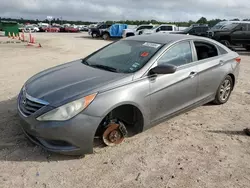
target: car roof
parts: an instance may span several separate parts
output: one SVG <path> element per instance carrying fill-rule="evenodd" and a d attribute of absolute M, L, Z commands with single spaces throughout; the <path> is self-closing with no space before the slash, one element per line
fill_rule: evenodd
<path fill-rule="evenodd" d="M 191 35 L 179 34 L 172 34 L 158 33 L 154 33 L 156 34 L 144 35 L 139 35 L 131 37 L 129 37 L 122 40 L 129 40 L 140 41 L 151 42 L 163 44 L 166 44 L 181 40 L 192 39 L 202 39 L 202 37 L 195 36 Z"/>

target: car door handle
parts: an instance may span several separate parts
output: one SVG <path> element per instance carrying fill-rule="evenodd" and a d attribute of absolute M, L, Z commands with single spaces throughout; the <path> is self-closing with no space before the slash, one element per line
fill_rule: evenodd
<path fill-rule="evenodd" d="M 189 75 L 190 78 L 192 78 L 196 76 L 197 74 L 197 72 L 192 71 Z"/>

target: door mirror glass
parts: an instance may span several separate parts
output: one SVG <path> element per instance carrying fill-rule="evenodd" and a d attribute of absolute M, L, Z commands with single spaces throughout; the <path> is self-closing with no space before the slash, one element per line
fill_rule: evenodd
<path fill-rule="evenodd" d="M 150 75 L 155 74 L 174 74 L 172 73 L 176 72 L 177 67 L 173 65 L 167 64 L 165 65 L 159 65 L 151 69 L 149 72 Z"/>

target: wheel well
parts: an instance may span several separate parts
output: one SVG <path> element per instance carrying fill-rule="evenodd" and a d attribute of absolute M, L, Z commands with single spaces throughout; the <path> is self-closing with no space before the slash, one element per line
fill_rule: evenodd
<path fill-rule="evenodd" d="M 142 132 L 143 128 L 144 121 L 143 120 L 143 116 L 141 112 L 136 106 L 128 104 L 124 105 L 122 105 L 114 109 L 106 115 L 100 124 L 96 132 L 96 136 L 101 136 L 103 129 L 103 128 L 108 121 L 114 119 L 116 119 L 124 123 L 125 126 L 128 132 L 128 136 L 132 136 L 141 132 Z"/>
<path fill-rule="evenodd" d="M 133 33 L 127 33 L 126 36 L 127 37 L 135 36 L 135 34 Z"/>
<path fill-rule="evenodd" d="M 230 42 L 231 41 L 230 36 L 221 36 L 220 38 L 220 42 L 222 40 L 226 40 Z"/>
<path fill-rule="evenodd" d="M 227 74 L 232 78 L 233 84 L 233 89 L 235 85 L 235 76 L 232 74 Z"/>
<path fill-rule="evenodd" d="M 103 32 L 102 37 L 104 34 L 108 34 L 110 36 L 109 32 L 105 31 L 107 32 Z"/>

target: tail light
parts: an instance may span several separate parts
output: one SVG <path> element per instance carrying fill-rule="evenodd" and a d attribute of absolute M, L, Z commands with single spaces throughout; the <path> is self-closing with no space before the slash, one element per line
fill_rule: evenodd
<path fill-rule="evenodd" d="M 238 63 L 242 62 L 241 61 L 241 59 L 242 58 L 239 57 L 235 58 L 235 61 Z"/>

